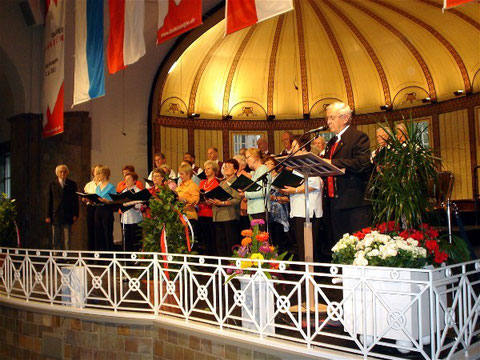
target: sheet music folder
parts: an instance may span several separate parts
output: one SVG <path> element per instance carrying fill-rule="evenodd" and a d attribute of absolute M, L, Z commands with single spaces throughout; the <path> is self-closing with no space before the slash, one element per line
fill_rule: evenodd
<path fill-rule="evenodd" d="M 318 156 L 310 152 L 309 153 L 300 155 L 296 155 L 291 158 L 284 163 L 284 165 L 296 170 L 311 177 L 316 177 L 321 176 L 321 177 L 345 175 L 345 170 L 328 163 Z M 277 157 L 275 159 L 280 162 L 280 161 L 284 160 L 287 156 Z"/>

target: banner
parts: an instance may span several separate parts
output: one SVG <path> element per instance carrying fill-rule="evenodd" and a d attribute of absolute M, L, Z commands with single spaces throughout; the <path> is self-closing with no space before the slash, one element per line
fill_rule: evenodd
<path fill-rule="evenodd" d="M 75 62 L 74 85 L 74 96 L 73 105 L 81 103 L 97 97 L 105 95 L 104 66 L 103 25 L 103 0 L 84 0 L 80 1 L 75 1 Z"/>
<path fill-rule="evenodd" d="M 226 0 L 226 12 L 225 16 L 226 20 L 226 34 L 229 34 L 281 14 L 291 10 L 293 10 L 293 0 Z"/>
<path fill-rule="evenodd" d="M 125 68 L 126 66 L 134 63 L 146 53 L 144 35 L 145 7 L 144 0 L 109 0 L 109 9 L 110 27 L 107 54 L 109 73 L 112 74 Z"/>
<path fill-rule="evenodd" d="M 444 0 L 444 5 L 443 10 L 455 7 L 466 3 L 474 1 L 475 0 Z"/>
<path fill-rule="evenodd" d="M 45 59 L 44 70 L 44 108 L 42 137 L 45 138 L 59 134 L 64 131 L 64 40 L 65 18 L 65 0 L 46 0 L 46 14 L 45 23 L 44 46 Z"/>
<path fill-rule="evenodd" d="M 202 24 L 202 11 L 201 0 L 158 0 L 158 16 L 157 45 L 177 36 Z"/>

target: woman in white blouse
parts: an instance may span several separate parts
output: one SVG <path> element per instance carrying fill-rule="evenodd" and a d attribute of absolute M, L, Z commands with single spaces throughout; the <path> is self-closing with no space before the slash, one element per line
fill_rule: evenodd
<path fill-rule="evenodd" d="M 124 237 L 125 247 L 125 251 L 130 252 L 139 251 L 141 246 L 140 244 L 141 236 L 141 229 L 138 224 L 142 221 L 142 214 L 140 210 L 141 205 L 138 204 L 126 211 L 122 212 L 121 217 L 121 221 Z M 124 192 L 128 191 L 137 192 L 141 190 L 136 186 L 137 179 L 138 181 L 138 176 L 135 172 L 131 172 L 125 176 L 126 188 L 122 191 Z"/>
<path fill-rule="evenodd" d="M 281 192 L 290 196 L 290 216 L 295 237 L 298 249 L 298 261 L 305 261 L 304 227 L 305 219 L 305 183 L 297 187 L 292 187 L 286 186 Z M 321 217 L 323 216 L 322 201 L 322 192 L 323 182 L 320 177 L 309 177 L 308 181 L 309 199 L 309 216 L 312 223 L 313 242 L 315 255 L 317 253 L 316 249 L 320 246 L 319 242 L 319 238 L 321 223 Z M 294 152 L 308 141 L 308 138 L 302 138 L 298 135 L 293 137 L 292 146 L 292 151 Z M 307 148 L 300 151 L 295 155 L 301 155 L 306 153 L 310 150 L 308 145 Z M 294 170 L 294 174 L 304 177 L 303 175 Z"/>

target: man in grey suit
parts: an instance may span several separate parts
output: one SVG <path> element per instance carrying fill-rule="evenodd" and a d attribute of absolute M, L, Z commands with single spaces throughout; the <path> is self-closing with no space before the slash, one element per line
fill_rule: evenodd
<path fill-rule="evenodd" d="M 45 221 L 52 225 L 52 249 L 63 249 L 68 250 L 70 246 L 71 232 L 71 225 L 77 220 L 79 213 L 78 197 L 77 196 L 77 184 L 73 181 L 67 178 L 69 173 L 68 167 L 62 164 L 57 166 L 55 172 L 58 178 L 49 185 L 47 217 Z M 63 232 L 64 238 L 64 243 L 61 242 Z"/>

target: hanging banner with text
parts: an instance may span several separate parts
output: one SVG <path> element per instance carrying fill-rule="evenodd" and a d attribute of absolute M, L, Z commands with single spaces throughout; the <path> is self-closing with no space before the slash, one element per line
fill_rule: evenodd
<path fill-rule="evenodd" d="M 65 18 L 65 0 L 46 0 L 46 14 L 45 23 L 44 46 L 45 59 L 44 70 L 44 108 L 42 137 L 44 138 L 56 135 L 64 132 L 64 40 Z"/>
<path fill-rule="evenodd" d="M 158 0 L 158 16 L 157 45 L 177 36 L 202 24 L 202 4 L 201 0 Z"/>

